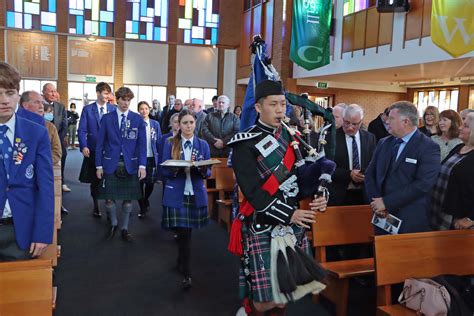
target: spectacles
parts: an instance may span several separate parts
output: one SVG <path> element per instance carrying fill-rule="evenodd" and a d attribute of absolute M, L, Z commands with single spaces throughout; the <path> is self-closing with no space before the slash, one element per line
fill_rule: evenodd
<path fill-rule="evenodd" d="M 343 121 L 343 125 L 347 127 L 352 127 L 350 126 L 357 128 L 355 127 L 359 127 L 362 122 L 362 120 L 356 123 L 352 123 L 348 121 L 344 120 Z"/>

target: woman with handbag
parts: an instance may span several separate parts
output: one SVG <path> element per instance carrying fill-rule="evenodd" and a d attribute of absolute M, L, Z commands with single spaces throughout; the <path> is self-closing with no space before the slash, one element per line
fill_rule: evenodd
<path fill-rule="evenodd" d="M 146 177 L 146 169 L 147 155 L 145 122 L 139 114 L 129 111 L 130 102 L 134 95 L 128 87 L 121 87 L 116 92 L 117 104 L 117 110 L 103 115 L 100 126 L 96 149 L 96 158 L 97 178 L 102 181 L 99 186 L 99 199 L 104 199 L 107 213 L 111 225 L 106 236 L 110 239 L 114 236 L 118 227 L 118 222 L 116 206 L 116 200 L 123 200 L 122 207 L 123 215 L 121 229 L 121 237 L 129 243 L 133 238 L 129 232 L 129 221 L 132 209 L 132 200 L 137 200 L 141 198 L 140 181 Z"/>
<path fill-rule="evenodd" d="M 161 171 L 164 181 L 162 228 L 174 230 L 177 235 L 178 252 L 177 269 L 184 277 L 182 283 L 183 289 L 189 289 L 192 285 L 190 269 L 191 234 L 192 229 L 205 227 L 208 222 L 208 200 L 204 183 L 204 179 L 210 176 L 210 168 L 206 166 L 197 168 L 193 167 L 180 168 L 172 167 L 161 167 Z M 161 163 L 168 160 L 176 160 L 197 161 L 210 159 L 210 151 L 208 143 L 194 135 L 196 120 L 195 114 L 188 110 L 182 110 L 179 114 L 178 118 L 180 129 L 174 136 L 165 140 L 163 147 L 163 154 L 160 158 Z"/>

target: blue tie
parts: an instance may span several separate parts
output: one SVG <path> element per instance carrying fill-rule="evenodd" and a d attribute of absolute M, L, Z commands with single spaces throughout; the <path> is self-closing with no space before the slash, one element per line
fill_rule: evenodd
<path fill-rule="evenodd" d="M 404 142 L 403 139 L 399 138 L 398 138 L 393 148 L 392 156 L 393 161 L 395 161 L 399 158 L 397 157 L 399 149 L 402 143 Z"/>
<path fill-rule="evenodd" d="M 104 114 L 104 107 L 103 106 L 101 107 L 100 108 L 99 118 L 101 119 Z"/>
<path fill-rule="evenodd" d="M 9 126 L 4 125 L 0 127 L 0 158 L 2 161 L 0 168 L 0 176 L 3 180 L 4 183 L 7 183 L 10 166 L 12 155 L 12 149 L 11 144 L 6 134 Z M 5 192 L 0 193 L 0 218 L 2 218 L 7 198 Z"/>
<path fill-rule="evenodd" d="M 186 148 L 190 148 L 191 150 L 192 145 L 190 140 L 187 140 L 184 145 L 185 150 Z"/>
<path fill-rule="evenodd" d="M 361 169 L 360 166 L 359 154 L 358 149 L 357 143 L 355 137 L 356 136 L 351 136 L 352 140 L 352 169 L 359 170 Z"/>
<path fill-rule="evenodd" d="M 122 133 L 122 137 L 126 136 L 125 135 L 125 132 L 126 118 L 125 114 L 121 114 L 121 119 L 120 128 Z"/>

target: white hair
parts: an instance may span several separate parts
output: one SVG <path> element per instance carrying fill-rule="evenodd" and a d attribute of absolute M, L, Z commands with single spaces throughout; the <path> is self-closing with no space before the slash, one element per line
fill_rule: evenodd
<path fill-rule="evenodd" d="M 348 105 L 344 103 L 340 103 L 336 105 L 335 105 L 333 109 L 338 108 L 339 108 L 343 111 L 344 110 L 348 107 Z"/>
<path fill-rule="evenodd" d="M 470 136 L 468 141 L 467 144 L 472 145 L 474 145 L 474 112 L 471 112 L 467 114 L 465 121 L 468 125 L 471 132 L 470 131 Z"/>
<path fill-rule="evenodd" d="M 357 104 L 352 104 L 347 106 L 346 106 L 343 111 L 343 118 L 347 119 L 348 118 L 353 117 L 356 115 L 360 115 L 360 118 L 363 119 L 364 117 L 364 111 L 362 107 Z"/>
<path fill-rule="evenodd" d="M 217 101 L 220 102 L 218 101 L 222 101 L 228 105 L 230 104 L 230 100 L 226 95 L 223 95 L 219 96 Z"/>

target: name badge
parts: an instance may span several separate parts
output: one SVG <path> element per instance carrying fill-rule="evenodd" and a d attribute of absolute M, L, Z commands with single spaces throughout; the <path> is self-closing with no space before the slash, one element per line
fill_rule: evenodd
<path fill-rule="evenodd" d="M 137 139 L 138 132 L 138 128 L 131 128 L 126 131 L 126 138 L 129 139 Z"/>
<path fill-rule="evenodd" d="M 415 159 L 410 158 L 406 158 L 406 160 L 404 160 L 408 163 L 415 164 L 417 164 L 417 160 Z"/>

